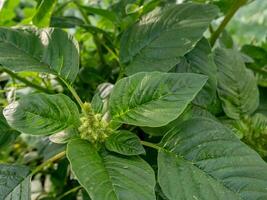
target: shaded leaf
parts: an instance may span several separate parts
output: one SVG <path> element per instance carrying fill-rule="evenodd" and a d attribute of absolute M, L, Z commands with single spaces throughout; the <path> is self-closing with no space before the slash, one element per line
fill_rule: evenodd
<path fill-rule="evenodd" d="M 21 166 L 17 165 L 14 165 L 0 164 L 0 199 L 7 200 L 19 199 L 22 200 L 29 200 L 31 192 L 30 191 L 30 178 L 29 174 L 30 172 L 28 167 Z"/>
<path fill-rule="evenodd" d="M 253 72 L 246 68 L 240 53 L 230 49 L 216 49 L 215 54 L 215 62 L 218 68 L 217 78 L 218 80 L 218 95 L 222 102 L 223 109 L 228 117 L 235 119 L 238 119 L 247 114 L 252 114 L 257 108 L 259 104 L 259 92 L 257 86 L 257 82 L 254 76 Z"/>

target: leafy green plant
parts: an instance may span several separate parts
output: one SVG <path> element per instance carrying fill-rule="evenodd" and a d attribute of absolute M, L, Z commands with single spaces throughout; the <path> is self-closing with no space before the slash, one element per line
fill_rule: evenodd
<path fill-rule="evenodd" d="M 204 1 L 177 3 L 170 1 L 102 1 L 95 5 L 88 5 L 80 1 L 40 1 L 34 2 L 30 1 L 5 1 L 0 13 L 12 13 L 11 17 L 0 18 L 0 64 L 1 68 L 0 85 L 1 89 L 0 138 L 0 199 L 51 199 L 134 200 L 219 200 L 224 199 L 241 200 L 267 199 L 267 165 L 265 161 L 267 156 L 267 120 L 265 86 L 258 76 L 264 75 L 266 47 L 247 44 L 238 51 L 234 42 L 225 27 L 238 9 L 251 1 Z M 34 197 L 34 182 L 41 183 L 40 190 Z M 212 22 L 221 15 L 226 16 L 218 26 Z"/>

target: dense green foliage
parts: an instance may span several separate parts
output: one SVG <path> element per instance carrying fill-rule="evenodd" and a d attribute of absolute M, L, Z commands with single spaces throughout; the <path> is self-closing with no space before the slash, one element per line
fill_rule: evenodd
<path fill-rule="evenodd" d="M 87 200 L 267 200 L 267 67 L 266 23 L 266 13 L 267 3 L 263 0 L 185 0 L 177 2 L 173 0 L 108 0 L 98 1 L 76 0 L 5 0 L 0 3 L 0 200 L 22 199 L 63 200 L 81 199 Z"/>

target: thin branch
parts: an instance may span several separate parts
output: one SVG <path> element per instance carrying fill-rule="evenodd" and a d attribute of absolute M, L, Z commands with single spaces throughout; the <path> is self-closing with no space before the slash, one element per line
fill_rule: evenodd
<path fill-rule="evenodd" d="M 243 6 L 243 5 L 247 3 L 247 0 L 236 0 L 232 5 L 230 9 L 224 18 L 222 22 L 216 30 L 211 36 L 210 41 L 211 46 L 215 46 L 214 45 L 216 41 L 219 37 L 221 33 L 222 33 L 226 26 L 235 14 L 239 8 Z"/>
<path fill-rule="evenodd" d="M 57 198 L 58 200 L 62 199 L 68 195 L 72 193 L 76 192 L 81 189 L 82 189 L 82 186 L 79 186 L 75 187 L 69 190 Z"/>
<path fill-rule="evenodd" d="M 36 89 L 43 92 L 51 94 L 54 94 L 55 92 L 46 88 L 36 84 L 30 81 L 25 78 L 24 78 L 13 72 L 5 68 L 3 68 L 0 70 L 6 73 L 11 77 L 20 81 L 28 86 Z"/>
<path fill-rule="evenodd" d="M 32 176 L 43 170 L 43 168 L 44 168 L 49 165 L 52 164 L 57 161 L 64 157 L 66 153 L 65 151 L 62 152 L 54 156 L 43 163 L 35 168 L 32 172 L 31 175 Z"/>
<path fill-rule="evenodd" d="M 158 150 L 158 151 L 164 149 L 156 144 L 145 141 L 141 141 L 141 144 L 148 147 Z"/>

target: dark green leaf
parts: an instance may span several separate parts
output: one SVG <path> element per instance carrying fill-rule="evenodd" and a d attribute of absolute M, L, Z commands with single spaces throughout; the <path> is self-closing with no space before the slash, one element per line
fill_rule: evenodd
<path fill-rule="evenodd" d="M 163 139 L 162 144 L 165 150 L 160 150 L 158 163 L 159 167 L 159 183 L 165 195 L 171 200 L 183 199 L 224 200 L 226 199 L 237 200 L 245 199 L 244 200 L 267 199 L 267 193 L 266 187 L 267 183 L 267 166 L 257 153 L 243 143 L 227 128 L 215 121 L 203 118 L 197 118 L 186 121 L 177 128 L 170 131 Z"/>
<path fill-rule="evenodd" d="M 14 128 L 24 133 L 36 135 L 46 135 L 56 133 L 73 126 L 77 126 L 79 123 L 79 112 L 77 107 L 75 103 L 68 97 L 62 94 L 49 95 L 40 93 L 41 94 L 35 94 L 29 95 L 7 106 L 4 110 L 4 115 L 9 125 Z"/>
<path fill-rule="evenodd" d="M 24 71 L 32 71 L 50 73 L 55 74 L 70 82 L 74 81 L 79 70 L 79 57 L 78 44 L 72 37 L 63 30 L 50 28 L 44 29 L 24 29 L 4 28 L 0 28 L 0 64 L 9 69 L 17 72 Z"/>
<path fill-rule="evenodd" d="M 227 116 L 234 119 L 238 119 L 247 114 L 252 114 L 257 108 L 259 104 L 259 92 L 257 87 L 257 83 L 255 78 L 253 72 L 247 69 L 246 68 L 240 53 L 230 49 L 216 49 L 215 54 L 215 61 L 218 68 L 218 72 L 217 76 L 218 82 L 218 93 L 220 100 L 221 98 L 223 108 Z"/>
<path fill-rule="evenodd" d="M 0 149 L 4 147 L 10 143 L 14 141 L 19 134 L 17 131 L 11 129 L 7 123 L 6 120 L 3 115 L 3 111 L 0 107 Z"/>
<path fill-rule="evenodd" d="M 144 154 L 146 152 L 141 144 L 140 140 L 135 134 L 125 130 L 121 130 L 119 131 L 118 131 L 109 136 L 105 142 L 105 145 L 108 150 L 111 151 L 115 152 L 120 154 L 129 156 L 134 155 Z"/>
<path fill-rule="evenodd" d="M 15 165 L 0 164 L 0 199 L 3 200 L 14 200 L 12 199 L 29 200 L 30 198 L 30 180 L 29 171 L 28 167 L 21 166 Z"/>
<path fill-rule="evenodd" d="M 138 157 L 134 156 L 128 158 L 105 153 L 99 154 L 93 146 L 88 141 L 77 139 L 69 142 L 67 149 L 67 156 L 71 164 L 72 169 L 81 184 L 86 190 L 93 200 L 126 200 L 124 199 L 133 200 L 155 200 L 155 196 L 154 192 L 155 182 L 154 173 L 151 167 L 144 161 Z"/>
<path fill-rule="evenodd" d="M 211 48 L 207 40 L 208 39 L 203 38 L 197 43 L 195 47 L 192 51 L 185 55 L 186 62 L 189 64 L 185 65 L 177 65 L 176 70 L 176 72 L 188 72 L 202 74 L 208 76 L 209 79 L 203 88 L 199 93 L 194 101 L 195 104 L 200 105 L 204 107 L 208 107 L 209 106 L 214 102 L 217 97 L 216 88 L 217 90 L 217 80 L 215 75 L 217 70 L 216 66 L 214 62 L 212 53 Z"/>
<path fill-rule="evenodd" d="M 212 19 L 217 15 L 217 8 L 211 5 L 195 4 L 187 3 L 189 4 L 181 4 L 177 5 L 173 4 L 163 9 L 157 9 L 143 17 L 141 21 L 130 28 L 123 34 L 121 41 L 120 57 L 123 64 L 127 64 L 126 69 L 126 74 L 132 74 L 143 71 L 162 71 L 167 72 L 179 62 L 181 56 L 183 56 L 194 47 L 197 42 L 202 38 L 204 32 L 207 28 Z"/>
<path fill-rule="evenodd" d="M 110 112 L 113 121 L 123 123 L 139 126 L 159 127 L 167 124 L 177 118 L 184 111 L 187 106 L 194 98 L 204 85 L 207 79 L 206 76 L 196 74 L 184 73 L 168 73 L 152 72 L 148 73 L 142 72 L 120 80 L 114 87 L 110 97 Z"/>

